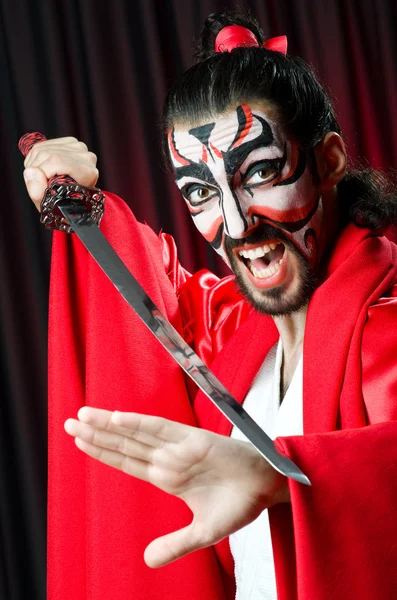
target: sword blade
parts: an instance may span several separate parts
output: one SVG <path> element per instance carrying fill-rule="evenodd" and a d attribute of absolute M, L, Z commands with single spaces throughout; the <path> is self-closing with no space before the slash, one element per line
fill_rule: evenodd
<path fill-rule="evenodd" d="M 76 210 L 76 205 L 68 205 L 60 202 L 58 206 L 63 215 L 86 248 L 122 296 L 145 324 L 174 359 L 233 425 L 239 429 L 262 456 L 278 471 L 284 475 L 307 485 L 311 485 L 309 480 L 299 468 L 287 457 L 278 452 L 272 440 L 249 415 L 201 360 L 159 310 L 120 258 L 84 207 Z"/>

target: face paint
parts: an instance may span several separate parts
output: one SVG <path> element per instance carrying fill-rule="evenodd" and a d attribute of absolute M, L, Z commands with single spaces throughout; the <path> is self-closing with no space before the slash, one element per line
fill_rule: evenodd
<path fill-rule="evenodd" d="M 196 226 L 206 239 L 227 262 L 226 241 L 240 240 L 240 255 L 246 240 L 261 226 L 268 225 L 279 234 L 280 239 L 287 239 L 304 257 L 313 270 L 317 266 L 319 250 L 318 244 L 322 223 L 322 203 L 318 188 L 314 182 L 305 155 L 294 140 L 288 139 L 279 123 L 269 118 L 264 112 L 242 105 L 230 114 L 207 124 L 187 130 L 171 129 L 169 133 L 169 149 L 175 170 L 176 182 L 186 201 Z M 251 276 L 256 279 L 254 261 L 249 258 L 249 248 L 245 248 Z M 270 241 L 277 244 L 278 234 Z"/>
<path fill-rule="evenodd" d="M 287 139 L 278 123 L 269 119 L 265 113 L 251 110 L 247 105 L 242 105 L 233 113 L 214 122 L 185 131 L 171 129 L 169 133 L 169 147 L 176 175 L 176 182 L 186 200 L 196 226 L 213 247 L 224 256 L 224 233 L 233 238 L 241 239 L 262 220 L 283 230 L 314 268 L 317 258 L 317 242 L 321 217 L 321 201 L 308 168 L 306 158 L 295 142 Z"/>

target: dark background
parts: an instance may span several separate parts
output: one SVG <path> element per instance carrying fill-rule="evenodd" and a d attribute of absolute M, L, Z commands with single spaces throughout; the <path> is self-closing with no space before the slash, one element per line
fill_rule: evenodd
<path fill-rule="evenodd" d="M 99 186 L 122 196 L 140 218 L 157 230 L 162 228 L 176 236 L 183 265 L 192 270 L 206 266 L 219 271 L 220 266 L 196 232 L 168 173 L 164 169 L 160 148 L 160 118 L 162 101 L 171 82 L 193 63 L 193 38 L 197 38 L 205 17 L 214 10 L 248 6 L 255 12 L 268 36 L 288 34 L 289 53 L 299 55 L 311 63 L 333 95 L 351 159 L 362 157 L 378 168 L 397 167 L 395 110 L 397 106 L 397 0 L 265 0 L 246 2 L 203 0 L 0 0 L 0 136 L 2 191 L 1 195 L 0 314 L 1 340 L 0 453 L 0 600 L 45 599 L 46 443 L 47 423 L 46 372 L 47 304 L 51 234 L 40 225 L 38 215 L 26 193 L 22 177 L 23 161 L 16 148 L 19 137 L 27 131 L 42 131 L 49 137 L 72 135 L 84 141 L 98 156 Z"/>

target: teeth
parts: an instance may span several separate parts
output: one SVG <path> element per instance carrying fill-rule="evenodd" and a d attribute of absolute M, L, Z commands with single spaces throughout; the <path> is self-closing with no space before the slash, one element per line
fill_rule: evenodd
<path fill-rule="evenodd" d="M 277 244 L 276 243 L 272 243 L 268 245 L 266 244 L 261 247 L 258 247 L 254 249 L 247 250 L 243 250 L 239 251 L 239 255 L 247 259 L 252 259 L 259 258 L 263 256 L 267 253 L 276 248 Z"/>
<path fill-rule="evenodd" d="M 278 271 L 280 267 L 281 262 L 281 258 L 280 262 L 276 263 L 270 267 L 267 268 L 262 270 L 257 270 L 255 267 L 251 266 L 250 269 L 255 278 L 259 279 L 261 278 L 265 278 L 269 277 Z"/>
<path fill-rule="evenodd" d="M 254 259 L 262 257 L 267 253 L 276 248 L 277 243 L 272 243 L 268 244 L 264 244 L 263 246 L 252 249 L 246 250 L 240 250 L 238 254 L 246 259 L 254 260 Z M 259 270 L 254 267 L 255 266 L 250 265 L 249 268 L 251 272 L 256 279 L 262 279 L 267 278 L 276 273 L 279 269 L 281 264 L 282 264 L 283 258 L 281 258 L 280 261 L 267 268 Z"/>

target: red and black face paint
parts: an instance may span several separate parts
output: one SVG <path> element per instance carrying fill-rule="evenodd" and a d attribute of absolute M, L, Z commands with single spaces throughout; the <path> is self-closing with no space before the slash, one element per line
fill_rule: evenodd
<path fill-rule="evenodd" d="M 322 205 L 318 190 L 315 185 L 304 154 L 295 141 L 288 138 L 279 123 L 270 119 L 265 113 L 242 104 L 236 110 L 209 123 L 188 129 L 171 129 L 169 133 L 170 154 L 174 165 L 177 185 L 181 190 L 197 227 L 211 245 L 226 259 L 224 244 L 225 235 L 234 239 L 242 239 L 258 226 L 258 222 L 265 222 L 281 230 L 301 252 L 313 267 L 317 261 L 317 238 L 320 232 Z"/>

